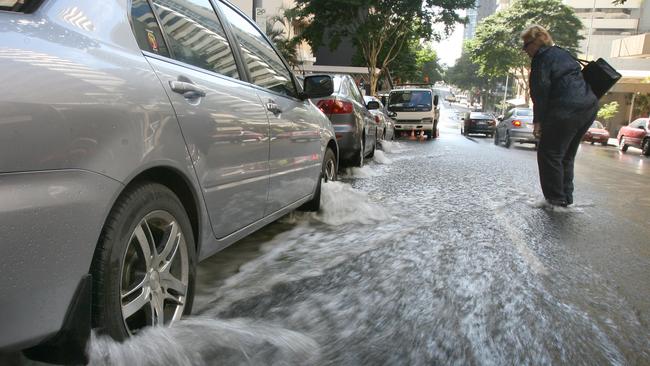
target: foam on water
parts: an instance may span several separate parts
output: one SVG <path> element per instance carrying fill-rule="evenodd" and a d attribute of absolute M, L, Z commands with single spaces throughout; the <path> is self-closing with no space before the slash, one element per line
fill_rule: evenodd
<path fill-rule="evenodd" d="M 386 156 L 382 151 L 378 150 L 376 150 L 374 156 L 374 161 L 379 164 L 392 164 L 392 160 L 386 157 Z"/>
<path fill-rule="evenodd" d="M 403 152 L 408 150 L 404 145 L 398 142 L 394 141 L 382 141 L 381 144 L 381 150 L 386 153 L 391 154 Z"/>
<path fill-rule="evenodd" d="M 321 222 L 334 226 L 353 223 L 368 224 L 374 223 L 381 221 L 387 220 L 391 217 L 386 210 L 380 206 L 371 202 L 367 194 L 361 191 L 354 189 L 351 185 L 341 182 L 328 182 L 322 185 L 321 200 L 321 211 L 317 213 L 314 217 Z"/>
<path fill-rule="evenodd" d="M 93 333 L 88 349 L 90 365 L 106 366 L 113 365 L 148 366 L 169 365 L 186 366 L 207 365 L 317 365 L 319 357 L 319 346 L 312 338 L 300 333 L 262 322 L 243 319 L 220 320 L 205 318 L 187 318 L 176 323 L 171 327 L 147 328 L 122 343 L 117 342 L 106 336 L 98 336 Z"/>
<path fill-rule="evenodd" d="M 370 166 L 366 165 L 362 167 L 355 167 L 346 169 L 341 176 L 343 178 L 359 178 L 361 179 L 374 177 L 380 174 L 371 168 Z"/>

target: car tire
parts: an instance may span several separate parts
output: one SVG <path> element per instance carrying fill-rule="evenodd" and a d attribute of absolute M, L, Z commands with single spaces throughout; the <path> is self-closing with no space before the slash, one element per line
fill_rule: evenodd
<path fill-rule="evenodd" d="M 509 132 L 506 132 L 504 139 L 504 145 L 506 148 L 510 148 L 512 143 L 512 141 L 510 139 Z"/>
<path fill-rule="evenodd" d="M 593 141 L 592 140 L 590 144 L 593 145 L 596 143 Z"/>
<path fill-rule="evenodd" d="M 369 158 L 373 158 L 377 147 L 377 140 L 376 137 L 371 151 L 367 156 Z"/>
<path fill-rule="evenodd" d="M 360 149 L 358 153 L 357 152 L 357 156 L 352 162 L 352 166 L 357 167 L 362 167 L 364 163 L 365 153 L 365 140 L 362 136 L 362 138 L 360 142 Z"/>
<path fill-rule="evenodd" d="M 149 325 L 169 325 L 191 312 L 193 300 L 196 268 L 196 248 L 191 224 L 186 211 L 178 197 L 168 188 L 160 184 L 146 182 L 133 187 L 124 192 L 114 205 L 103 228 L 91 267 L 93 282 L 92 320 L 99 333 L 108 335 L 120 342 Z"/>
<path fill-rule="evenodd" d="M 642 154 L 645 156 L 650 156 L 650 138 L 647 138 L 643 140 L 642 145 Z"/>
<path fill-rule="evenodd" d="M 497 147 L 500 143 L 499 139 L 498 132 L 495 131 L 494 135 L 493 133 L 494 141 L 494 145 L 497 145 Z"/>
<path fill-rule="evenodd" d="M 316 212 L 320 210 L 322 181 L 328 182 L 329 181 L 336 181 L 338 177 L 337 175 L 338 169 L 336 162 L 336 156 L 331 148 L 327 148 L 323 159 L 322 168 L 318 183 L 313 198 L 309 201 L 298 208 L 299 211 L 310 212 Z"/>
<path fill-rule="evenodd" d="M 602 144 L 601 142 L 602 146 L 608 146 L 608 142 L 602 142 Z"/>
<path fill-rule="evenodd" d="M 627 151 L 629 146 L 626 144 L 625 143 L 625 138 L 623 137 L 621 137 L 619 141 L 619 150 L 623 152 L 625 152 Z"/>

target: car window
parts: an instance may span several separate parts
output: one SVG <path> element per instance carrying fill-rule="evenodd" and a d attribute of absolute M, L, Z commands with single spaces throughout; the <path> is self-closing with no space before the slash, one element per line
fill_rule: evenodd
<path fill-rule="evenodd" d="M 431 107 L 432 99 L 430 91 L 400 91 L 391 93 L 389 100 L 389 105 L 403 106 L 422 107 Z"/>
<path fill-rule="evenodd" d="M 174 58 L 185 63 L 227 76 L 239 79 L 239 74 L 231 48 L 226 38 L 224 30 L 209 0 L 153 0 L 153 5 L 159 16 L 163 30 L 166 34 Z"/>
<path fill-rule="evenodd" d="M 169 57 L 169 51 L 162 35 L 162 32 L 156 20 L 152 10 L 149 4 L 146 0 L 132 0 L 131 11 L 132 25 L 136 40 L 141 50 L 146 51 L 164 56 Z"/>
<path fill-rule="evenodd" d="M 594 121 L 591 126 L 591 128 L 600 129 L 604 129 L 603 125 L 598 121 Z"/>
<path fill-rule="evenodd" d="M 517 116 L 533 116 L 533 111 L 529 109 L 518 109 L 516 113 Z"/>
<path fill-rule="evenodd" d="M 514 111 L 515 110 L 510 110 L 508 111 L 507 111 L 503 118 L 503 119 L 507 119 L 511 117 L 513 115 Z"/>
<path fill-rule="evenodd" d="M 356 84 L 351 78 L 348 78 L 348 87 L 351 93 L 351 96 L 357 101 L 362 104 L 365 104 L 363 100 L 363 97 Z"/>
<path fill-rule="evenodd" d="M 244 61 L 249 71 L 252 83 L 261 87 L 269 89 L 275 92 L 293 97 L 297 97 L 297 93 L 292 78 L 291 73 L 285 65 L 274 49 L 261 32 L 256 28 L 245 18 L 224 3 L 219 2 L 220 9 L 224 12 L 225 17 L 230 23 L 238 41 L 243 55 Z"/>
<path fill-rule="evenodd" d="M 642 119 L 638 119 L 636 120 L 631 123 L 630 123 L 629 127 L 636 128 L 640 126 L 643 121 Z"/>

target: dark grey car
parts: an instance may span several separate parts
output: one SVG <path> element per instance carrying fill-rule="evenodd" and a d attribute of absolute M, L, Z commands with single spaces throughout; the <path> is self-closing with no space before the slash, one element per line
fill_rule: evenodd
<path fill-rule="evenodd" d="M 367 108 L 361 92 L 350 75 L 332 75 L 334 82 L 334 94 L 329 97 L 313 100 L 317 105 L 329 118 L 333 125 L 340 150 L 340 157 L 341 165 L 362 166 L 365 158 L 373 157 L 377 144 L 378 129 L 373 115 Z"/>
<path fill-rule="evenodd" d="M 520 143 L 527 143 L 534 144 L 536 147 L 538 141 L 533 134 L 533 110 L 529 108 L 513 108 L 507 112 L 504 116 L 499 118 L 499 122 L 494 134 L 494 141 L 495 145 L 500 145 L 502 142 L 504 146 L 509 148 L 513 142 Z"/>
<path fill-rule="evenodd" d="M 28 349 L 30 357 L 68 363 L 82 362 L 85 343 L 91 327 L 120 340 L 150 325 L 167 325 L 191 311 L 196 263 L 296 208 L 319 209 L 321 177 L 335 178 L 339 151 L 331 123 L 309 99 L 331 95 L 333 82 L 329 76 L 307 76 L 303 90 L 265 36 L 232 5 L 217 0 L 116 0 L 94 1 L 60 0 L 0 1 L 0 77 L 4 92 L 0 94 L 0 284 L 0 350 Z"/>
<path fill-rule="evenodd" d="M 378 126 L 377 137 L 378 141 L 385 140 L 394 140 L 394 131 L 395 121 L 389 116 L 389 112 L 382 103 L 379 98 L 371 96 L 364 96 L 364 100 L 367 107 L 373 115 Z"/>

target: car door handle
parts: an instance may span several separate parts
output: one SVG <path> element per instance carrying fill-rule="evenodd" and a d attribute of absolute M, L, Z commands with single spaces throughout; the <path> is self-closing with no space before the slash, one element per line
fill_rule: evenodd
<path fill-rule="evenodd" d="M 192 99 L 206 96 L 206 92 L 201 88 L 194 84 L 186 78 L 187 81 L 183 80 L 173 81 L 169 81 L 170 86 L 171 90 L 177 93 L 181 94 L 188 99 Z"/>
<path fill-rule="evenodd" d="M 278 105 L 278 104 L 271 100 L 269 100 L 266 104 L 266 106 L 267 110 L 271 112 L 275 115 L 278 115 L 282 113 L 282 111 Z"/>

